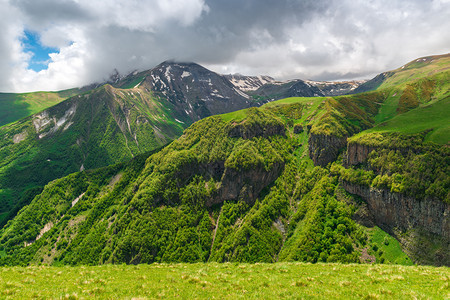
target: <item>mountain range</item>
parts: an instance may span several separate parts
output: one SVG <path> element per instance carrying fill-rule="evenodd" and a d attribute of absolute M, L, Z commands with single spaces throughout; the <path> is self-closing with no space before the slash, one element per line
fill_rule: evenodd
<path fill-rule="evenodd" d="M 218 261 L 272 262 L 277 261 L 418 263 L 450 266 L 449 178 L 450 104 L 450 54 L 420 58 L 395 70 L 383 73 L 371 80 L 333 83 L 296 80 L 281 82 L 265 76 L 219 75 L 193 63 L 165 62 L 148 71 L 131 73 L 90 90 L 75 90 L 72 96 L 54 106 L 0 128 L 0 212 L 4 226 L 0 231 L 0 264 L 83 264 Z"/>
<path fill-rule="evenodd" d="M 294 80 L 287 83 L 276 82 L 270 77 L 239 76 L 239 81 L 210 71 L 195 63 L 164 62 L 151 70 L 130 73 L 126 76 L 121 76 L 116 72 L 105 84 L 94 84 L 81 88 L 57 92 L 41 92 L 22 94 L 0 94 L 0 101 L 8 118 L 1 119 L 0 125 L 16 119 L 21 119 L 0 128 L 0 205 L 0 226 L 12 217 L 24 204 L 29 202 L 39 189 L 52 180 L 79 170 L 96 168 L 128 160 L 138 154 L 153 150 L 166 144 L 181 135 L 184 129 L 194 122 L 209 116 L 260 105 L 272 99 L 274 95 L 256 97 L 246 93 L 252 90 L 259 93 L 268 86 L 281 98 L 287 95 L 308 96 L 322 93 L 318 88 L 301 80 Z M 336 83 L 344 86 L 348 83 Z M 51 107 L 42 111 L 47 106 Z"/>

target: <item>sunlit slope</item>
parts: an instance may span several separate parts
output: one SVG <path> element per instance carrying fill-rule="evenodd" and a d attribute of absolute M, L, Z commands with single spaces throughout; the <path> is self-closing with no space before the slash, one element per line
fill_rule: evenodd
<path fill-rule="evenodd" d="M 396 116 L 389 120 L 359 134 L 358 136 L 362 136 L 369 133 L 373 133 L 377 132 L 382 133 L 391 133 L 414 134 L 426 131 L 428 132 L 424 140 L 426 142 L 430 141 L 439 144 L 448 144 L 450 141 L 450 95 L 444 98 L 430 103 L 424 104 L 417 108 Z"/>
<path fill-rule="evenodd" d="M 45 185 L 50 181 L 76 171 L 104 166 L 129 159 L 138 154 L 155 149 L 180 136 L 187 122 L 186 117 L 176 114 L 172 104 L 144 90 L 134 89 L 118 89 L 106 85 L 95 90 L 69 99 L 37 114 L 0 128 L 0 214 L 10 211 L 25 195 L 21 193 L 28 189 Z"/>
<path fill-rule="evenodd" d="M 403 85 L 407 85 L 409 82 L 424 78 L 433 77 L 440 73 L 445 73 L 450 71 L 450 54 L 440 55 L 430 56 L 419 58 L 408 63 L 396 69 L 387 73 L 391 73 L 383 82 L 378 88 L 379 89 L 389 88 L 394 86 L 399 87 Z"/>
<path fill-rule="evenodd" d="M 391 119 L 398 115 L 419 107 L 427 106 L 438 101 L 447 99 L 450 95 L 450 54 L 425 57 L 417 59 L 395 70 L 383 73 L 357 88 L 355 92 L 374 90 L 385 95 L 386 100 L 382 104 L 379 112 L 375 118 L 377 124 L 382 123 Z M 432 119 L 433 112 L 430 116 Z"/>
<path fill-rule="evenodd" d="M 79 94 L 82 91 L 78 89 L 72 89 L 56 92 L 43 92 L 21 93 L 0 93 L 0 126 L 13 122 L 38 112 L 57 104 L 66 99 L 72 96 Z"/>
<path fill-rule="evenodd" d="M 371 118 L 377 111 L 370 96 L 355 95 L 351 97 L 329 98 L 289 98 L 265 106 L 207 118 L 195 123 L 185 130 L 182 136 L 161 150 L 149 156 L 141 155 L 127 163 L 96 170 L 76 173 L 50 183 L 10 222 L 0 232 L 0 244 L 6 256 L 0 262 L 11 264 L 23 263 L 76 264 L 126 263 L 231 261 L 242 262 L 308 261 L 313 262 L 358 262 L 367 260 L 361 254 L 364 248 L 373 261 L 413 263 L 395 242 L 382 249 L 390 256 L 372 249 L 378 241 L 371 238 L 370 230 L 357 224 L 352 218 L 361 203 L 342 189 L 337 178 L 324 168 L 314 167 L 308 156 L 308 136 L 311 132 L 345 134 L 362 130 L 374 122 Z"/>

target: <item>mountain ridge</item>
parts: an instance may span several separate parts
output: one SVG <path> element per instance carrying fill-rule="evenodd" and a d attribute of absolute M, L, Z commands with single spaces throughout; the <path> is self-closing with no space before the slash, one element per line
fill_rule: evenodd
<path fill-rule="evenodd" d="M 186 128 L 178 139 L 154 153 L 137 155 L 129 162 L 76 173 L 51 182 L 42 190 L 37 190 L 27 206 L 0 231 L 0 250 L 7 255 L 0 259 L 1 264 L 84 264 L 219 261 L 271 262 L 281 260 L 319 262 L 365 262 L 362 253 L 367 253 L 378 262 L 418 263 L 450 265 L 446 232 L 445 214 L 448 209 L 448 137 L 444 134 L 450 117 L 441 111 L 450 101 L 448 85 L 449 71 L 444 69 L 429 76 L 422 76 L 420 67 L 417 75 L 406 82 L 400 80 L 381 84 L 376 90 L 360 94 L 330 97 L 289 98 L 225 114 L 206 117 Z M 146 82 L 138 72 L 124 83 L 132 89 L 123 89 L 110 85 L 102 87 L 103 91 L 134 105 L 141 102 L 133 102 L 136 97 L 171 95 L 165 103 L 170 106 L 177 102 L 187 105 L 184 91 L 180 92 L 174 79 L 162 79 L 162 75 L 173 71 L 164 63 Z M 444 208 L 433 212 L 431 222 L 426 221 L 427 212 L 417 216 L 408 212 L 407 207 L 420 208 L 420 202 L 433 198 Z M 108 105 L 119 132 L 127 129 L 124 104 Z M 71 122 L 72 116 L 69 107 L 59 112 L 51 126 L 38 134 L 50 133 L 57 124 L 60 131 Z M 398 218 L 383 217 L 383 209 L 377 195 L 389 195 L 389 202 L 401 210 Z M 420 119 L 423 125 L 402 131 L 394 125 Z M 382 245 L 373 238 L 374 234 L 384 236 L 388 242 L 390 233 L 402 244 L 392 242 Z M 404 200 L 410 204 L 403 206 L 394 204 Z M 144 112 L 148 117 L 154 105 Z M 209 86 L 210 81 L 204 81 L 202 85 Z M 182 67 L 175 72 L 184 74 Z M 405 106 L 405 102 L 416 106 Z"/>

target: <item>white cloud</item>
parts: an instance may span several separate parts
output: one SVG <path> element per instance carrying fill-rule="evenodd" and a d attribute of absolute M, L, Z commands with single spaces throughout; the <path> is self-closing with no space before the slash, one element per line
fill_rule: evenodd
<path fill-rule="evenodd" d="M 292 78 L 331 79 L 370 77 L 380 72 L 395 68 L 417 57 L 450 52 L 450 2 L 446 0 L 422 1 L 381 0 L 377 1 L 349 0 L 286 0 L 282 1 L 264 0 L 128 0 L 95 1 L 91 0 L 0 0 L 1 9 L 0 16 L 0 91 L 58 90 L 100 81 L 107 78 L 114 68 L 124 73 L 137 69 L 148 69 L 165 60 L 172 59 L 197 62 L 218 72 L 229 73 L 237 72 L 250 75 L 265 74 L 284 79 Z M 60 48 L 60 52 L 51 55 L 52 61 L 46 70 L 35 72 L 27 69 L 28 56 L 21 47 L 20 38 L 24 29 L 40 32 L 43 45 Z"/>

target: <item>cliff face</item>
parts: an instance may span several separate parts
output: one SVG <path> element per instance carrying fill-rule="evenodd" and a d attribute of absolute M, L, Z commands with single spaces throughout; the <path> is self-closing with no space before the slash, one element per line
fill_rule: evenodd
<path fill-rule="evenodd" d="M 347 140 L 346 136 L 342 138 L 330 135 L 319 135 L 310 133 L 308 142 L 309 144 L 309 156 L 314 161 L 314 165 L 325 166 L 329 163 L 336 160 L 340 150 L 346 146 Z"/>
<path fill-rule="evenodd" d="M 218 188 L 216 197 L 211 198 L 206 204 L 208 206 L 221 203 L 232 200 L 243 200 L 252 205 L 260 193 L 264 188 L 273 182 L 279 177 L 284 167 L 284 163 L 276 163 L 268 172 L 262 167 L 248 170 L 240 171 L 230 168 L 226 168 L 222 176 L 219 188 Z"/>
<path fill-rule="evenodd" d="M 372 151 L 375 150 L 375 147 L 360 144 L 356 143 L 348 143 L 347 148 L 347 153 L 345 161 L 345 165 L 347 166 L 356 165 L 364 162 Z"/>
<path fill-rule="evenodd" d="M 241 124 L 237 124 L 230 128 L 228 135 L 229 137 L 236 138 L 250 139 L 254 137 L 262 137 L 266 138 L 270 136 L 277 135 L 285 136 L 285 126 L 280 123 L 276 123 L 265 126 L 260 124 L 256 123 L 251 125 Z"/>
<path fill-rule="evenodd" d="M 450 242 L 450 209 L 449 205 L 439 200 L 427 198 L 420 200 L 413 197 L 391 192 L 387 190 L 349 183 L 344 181 L 343 186 L 349 192 L 361 196 L 366 202 L 370 211 L 372 212 L 376 222 L 380 227 L 390 232 L 395 228 L 405 231 L 412 228 L 420 227 L 427 231 L 440 236 Z"/>

